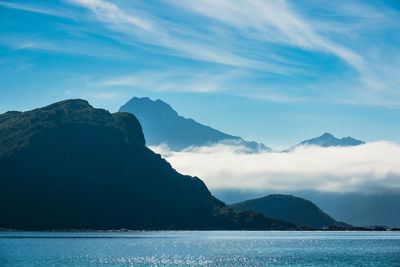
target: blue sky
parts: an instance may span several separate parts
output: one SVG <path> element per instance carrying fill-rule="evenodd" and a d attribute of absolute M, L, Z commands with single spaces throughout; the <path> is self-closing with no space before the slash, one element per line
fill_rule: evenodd
<path fill-rule="evenodd" d="M 117 1 L 95 0 L 66 0 L 62 1 L 0 1 L 0 113 L 10 110 L 27 110 L 69 98 L 85 98 L 93 105 L 114 111 L 133 96 L 145 96 L 162 99 L 170 104 L 180 113 L 228 133 L 263 142 L 272 147 L 286 147 L 328 131 L 337 136 L 351 136 L 367 141 L 386 140 L 400 143 L 400 5 L 398 1 L 318 1 L 204 0 Z"/>

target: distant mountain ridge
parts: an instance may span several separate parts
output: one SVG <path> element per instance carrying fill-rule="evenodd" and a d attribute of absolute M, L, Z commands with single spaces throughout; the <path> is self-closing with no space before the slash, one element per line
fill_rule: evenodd
<path fill-rule="evenodd" d="M 312 145 L 324 147 L 343 146 L 343 147 L 350 146 L 357 146 L 365 143 L 364 141 L 358 140 L 351 137 L 344 137 L 340 139 L 327 132 L 322 135 L 318 137 L 310 139 L 303 141 L 296 145 L 283 152 L 287 152 L 294 149 L 299 146 L 308 145 Z"/>
<path fill-rule="evenodd" d="M 63 101 L 41 108 L 25 112 L 9 112 L 0 115 L 0 228 L 29 230 L 72 229 L 122 229 L 165 230 L 169 229 L 190 230 L 230 229 L 242 230 L 295 229 L 295 224 L 278 219 L 268 218 L 260 213 L 245 211 L 233 211 L 220 201 L 211 195 L 206 186 L 199 178 L 179 174 L 166 160 L 146 147 L 141 125 L 134 115 L 127 113 L 110 113 L 106 110 L 93 108 L 87 101 L 77 99 Z"/>
<path fill-rule="evenodd" d="M 321 229 L 325 227 L 336 226 L 343 227 L 347 227 L 350 225 L 337 221 L 320 209 L 315 204 L 308 200 L 290 195 L 273 194 L 261 198 L 253 199 L 228 206 L 235 210 L 251 210 L 260 212 L 267 216 L 278 218 L 290 221 L 296 224 L 298 227 L 303 226 L 310 226 L 317 229 Z"/>
<path fill-rule="evenodd" d="M 291 194 L 311 201 L 322 210 L 337 220 L 345 222 L 355 226 L 361 226 L 384 225 L 384 226 L 400 228 L 400 213 L 397 212 L 400 201 L 400 192 L 395 190 L 386 192 L 378 191 L 371 194 L 367 194 L 358 192 L 348 193 L 340 192 L 336 193 L 332 192 L 320 192 L 313 190 L 303 190 L 301 191 L 293 191 L 289 193 Z M 220 189 L 216 190 L 212 190 L 212 194 L 226 203 L 230 204 L 243 202 L 249 199 L 256 199 L 269 194 L 276 194 L 280 192 L 267 191 L 262 192 L 255 190 L 227 189 Z"/>
<path fill-rule="evenodd" d="M 199 123 L 192 119 L 188 119 L 181 116 L 168 104 L 159 99 L 154 101 L 146 97 L 142 98 L 134 97 L 119 109 L 119 112 L 126 112 L 134 114 L 140 122 L 148 145 L 155 146 L 165 144 L 172 150 L 179 151 L 192 146 L 200 146 L 211 145 L 219 143 L 226 143 L 232 145 L 242 145 L 252 152 L 265 151 L 271 151 L 270 148 L 261 143 L 245 141 L 240 137 L 230 135 L 217 130 L 205 125 Z"/>

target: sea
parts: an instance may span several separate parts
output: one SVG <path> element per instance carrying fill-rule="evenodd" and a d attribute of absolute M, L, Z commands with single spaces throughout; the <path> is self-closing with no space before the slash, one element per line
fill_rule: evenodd
<path fill-rule="evenodd" d="M 0 266 L 180 266 L 342 266 L 400 266 L 400 232 L 339 232 L 313 231 L 309 232 L 293 231 L 125 231 L 103 232 L 26 232 L 4 231 L 0 233 Z"/>

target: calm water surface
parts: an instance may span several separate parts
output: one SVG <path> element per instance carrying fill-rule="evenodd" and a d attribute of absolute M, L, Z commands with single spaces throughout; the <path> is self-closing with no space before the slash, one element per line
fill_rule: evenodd
<path fill-rule="evenodd" d="M 0 232 L 0 266 L 400 266 L 400 232 L 259 232 L 211 231 L 207 232 L 185 231 L 159 231 L 155 232 L 39 232 Z"/>

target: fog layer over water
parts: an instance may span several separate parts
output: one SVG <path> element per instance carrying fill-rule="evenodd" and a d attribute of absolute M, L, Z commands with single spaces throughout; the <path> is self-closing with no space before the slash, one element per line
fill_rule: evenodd
<path fill-rule="evenodd" d="M 285 153 L 276 152 L 248 153 L 244 147 L 220 144 L 206 147 L 195 147 L 178 152 L 171 151 L 165 146 L 152 147 L 153 150 L 162 155 L 181 173 L 200 177 L 210 189 L 251 189 L 273 191 L 288 191 L 311 190 L 330 192 L 353 192 L 374 193 L 378 191 L 400 190 L 400 148 L 399 144 L 381 141 L 350 147 L 335 147 L 301 146 L 292 151 Z"/>

